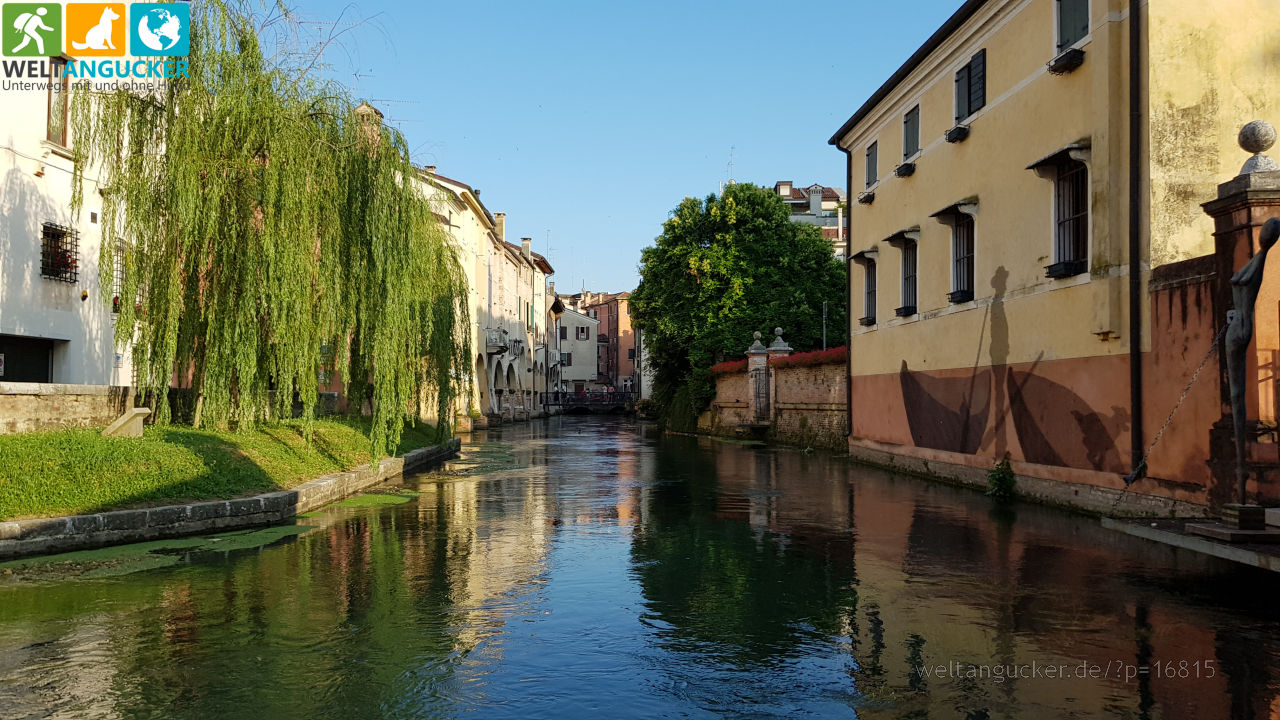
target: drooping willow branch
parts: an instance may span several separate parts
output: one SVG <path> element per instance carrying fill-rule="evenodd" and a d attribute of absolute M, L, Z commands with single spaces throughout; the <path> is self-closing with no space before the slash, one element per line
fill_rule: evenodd
<path fill-rule="evenodd" d="M 136 386 L 156 399 L 157 422 L 169 422 L 169 385 L 192 386 L 197 397 L 195 424 L 247 427 L 268 417 L 288 416 L 297 401 L 307 422 L 314 416 L 320 377 L 334 372 L 345 382 L 351 408 L 371 407 L 375 455 L 396 447 L 404 419 L 416 417 L 423 399 L 432 398 L 444 428 L 469 364 L 465 277 L 446 235 L 436 223 L 403 137 L 366 109 L 357 109 L 343 88 L 300 78 L 295 68 L 269 65 L 246 17 L 223 2 L 193 3 L 189 78 L 172 79 L 154 96 L 76 89 L 72 94 L 71 124 L 79 184 L 86 164 L 94 164 L 103 190 L 102 288 L 109 296 L 117 261 L 124 272 L 118 296 L 102 298 L 117 305 L 116 344 L 132 346 Z"/>

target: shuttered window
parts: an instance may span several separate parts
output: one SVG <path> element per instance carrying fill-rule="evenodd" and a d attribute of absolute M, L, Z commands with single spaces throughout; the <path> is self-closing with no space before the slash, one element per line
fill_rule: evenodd
<path fill-rule="evenodd" d="M 877 181 L 878 149 L 878 143 L 873 142 L 867 149 L 866 154 L 866 187 L 869 188 Z"/>
<path fill-rule="evenodd" d="M 1057 0 L 1058 43 L 1057 48 L 1059 52 L 1064 51 L 1087 35 L 1089 31 L 1089 0 Z"/>
<path fill-rule="evenodd" d="M 955 80 L 956 102 L 955 121 L 959 124 L 985 106 L 986 94 L 985 48 L 973 56 L 969 62 L 957 71 Z"/>
<path fill-rule="evenodd" d="M 919 151 L 920 147 L 920 109 L 918 105 L 910 110 L 904 117 L 903 156 L 904 160 L 909 159 Z"/>

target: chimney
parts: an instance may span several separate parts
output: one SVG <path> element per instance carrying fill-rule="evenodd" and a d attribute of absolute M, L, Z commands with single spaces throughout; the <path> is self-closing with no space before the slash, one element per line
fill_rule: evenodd
<path fill-rule="evenodd" d="M 505 242 L 505 212 L 497 212 L 495 215 L 495 230 L 497 237 L 500 242 Z"/>
<path fill-rule="evenodd" d="M 376 146 L 380 139 L 381 129 L 381 123 L 384 116 L 378 109 L 366 102 L 361 102 L 354 110 L 359 126 L 359 131 L 363 139 L 371 144 Z"/>
<path fill-rule="evenodd" d="M 521 240 L 522 254 L 527 260 L 531 260 L 531 238 L 527 237 L 522 237 Z"/>
<path fill-rule="evenodd" d="M 425 165 L 423 169 L 426 172 L 430 174 L 436 174 L 437 165 Z"/>
<path fill-rule="evenodd" d="M 810 213 L 816 216 L 820 216 L 822 212 L 822 197 L 824 190 L 823 186 L 816 185 L 810 188 L 809 198 L 810 202 Z"/>

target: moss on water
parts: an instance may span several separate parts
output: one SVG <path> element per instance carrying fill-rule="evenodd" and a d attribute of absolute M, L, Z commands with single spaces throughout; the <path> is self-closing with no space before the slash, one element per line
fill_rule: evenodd
<path fill-rule="evenodd" d="M 386 491 L 368 492 L 350 497 L 338 503 L 338 507 L 353 508 L 397 505 L 409 502 L 419 496 L 419 492 L 408 490 L 398 490 L 394 491 Z"/>
<path fill-rule="evenodd" d="M 0 563 L 0 581 L 53 581 L 71 578 L 92 579 L 115 577 L 180 564 L 193 554 L 229 552 L 267 546 L 314 529 L 308 525 L 278 525 L 207 536 L 176 538 L 13 560 Z"/>

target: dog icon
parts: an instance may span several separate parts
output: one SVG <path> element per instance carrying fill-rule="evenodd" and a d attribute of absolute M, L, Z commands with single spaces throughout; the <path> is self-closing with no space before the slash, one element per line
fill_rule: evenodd
<path fill-rule="evenodd" d="M 116 50 L 111 40 L 113 21 L 121 17 L 108 6 L 103 11 L 100 21 L 87 31 L 84 42 L 73 41 L 72 45 L 74 49 Z"/>

